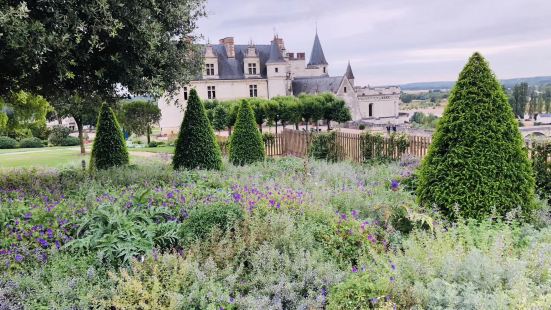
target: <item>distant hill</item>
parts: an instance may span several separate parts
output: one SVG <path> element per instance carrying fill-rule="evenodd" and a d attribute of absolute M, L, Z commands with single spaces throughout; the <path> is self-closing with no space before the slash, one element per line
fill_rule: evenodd
<path fill-rule="evenodd" d="M 412 90 L 410 91 L 419 90 L 442 89 L 451 89 L 455 82 L 451 81 L 439 81 L 435 82 L 427 82 L 411 83 L 400 85 L 402 90 Z M 541 76 L 543 77 L 538 77 L 518 78 L 501 80 L 501 83 L 505 85 L 508 88 L 510 88 L 517 84 L 524 82 L 528 83 L 530 87 L 531 86 L 538 86 L 542 85 L 551 84 L 551 76 Z"/>

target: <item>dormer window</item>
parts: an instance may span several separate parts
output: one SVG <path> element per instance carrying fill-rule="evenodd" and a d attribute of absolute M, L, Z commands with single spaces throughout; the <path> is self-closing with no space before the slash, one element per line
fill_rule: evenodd
<path fill-rule="evenodd" d="M 326 73 L 326 67 L 323 67 L 323 73 Z"/>
<path fill-rule="evenodd" d="M 248 74 L 251 75 L 256 75 L 257 73 L 257 67 L 256 63 L 249 63 L 248 66 Z"/>
<path fill-rule="evenodd" d="M 344 87 L 344 93 L 347 93 L 347 87 Z"/>
<path fill-rule="evenodd" d="M 275 73 L 278 73 L 279 71 L 277 67 L 275 69 Z"/>
<path fill-rule="evenodd" d="M 206 64 L 206 74 L 207 76 L 211 76 L 215 75 L 214 70 L 214 64 Z"/>

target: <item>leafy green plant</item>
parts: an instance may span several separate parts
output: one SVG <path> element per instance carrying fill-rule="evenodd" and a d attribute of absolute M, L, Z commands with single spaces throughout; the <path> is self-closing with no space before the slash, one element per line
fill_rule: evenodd
<path fill-rule="evenodd" d="M 380 134 L 375 134 L 368 132 L 364 132 L 360 138 L 360 146 L 364 162 L 371 162 L 395 160 L 400 158 L 406 151 L 409 146 L 409 141 L 407 136 L 403 134 L 392 133 L 388 138 Z"/>
<path fill-rule="evenodd" d="M 67 245 L 70 250 L 87 253 L 94 252 L 100 260 L 115 266 L 128 264 L 134 258 L 149 252 L 154 248 L 165 249 L 171 248 L 178 244 L 178 232 L 180 224 L 168 220 L 173 216 L 166 208 L 156 207 L 140 207 L 140 202 L 145 199 L 146 191 L 136 198 L 134 207 L 126 208 L 113 204 L 104 204 L 92 211 L 80 220 L 75 240 Z"/>
<path fill-rule="evenodd" d="M 543 199 L 547 198 L 549 203 L 551 203 L 551 143 L 543 143 L 533 142 L 531 147 L 532 149 L 532 156 L 533 168 L 535 173 L 536 185 L 537 192 Z"/>
<path fill-rule="evenodd" d="M 494 213 L 503 217 L 514 209 L 520 209 L 524 216 L 530 215 L 534 208 L 534 192 L 535 184 L 532 168 L 514 115 L 500 84 L 492 72 L 487 62 L 479 53 L 475 53 L 464 68 L 450 95 L 449 103 L 435 132 L 432 143 L 420 169 L 417 193 L 419 202 L 428 208 L 435 206 L 451 219 L 458 217 L 483 219 Z"/>
<path fill-rule="evenodd" d="M 337 132 L 330 132 L 328 133 L 322 133 L 314 135 L 310 147 L 309 154 L 316 159 L 325 160 L 332 162 L 338 161 L 343 158 L 342 151 L 339 146 L 337 142 Z"/>
<path fill-rule="evenodd" d="M 175 152 L 172 163 L 174 169 L 209 169 L 220 170 L 222 166 L 221 151 L 216 141 L 214 133 L 206 114 L 203 104 L 199 98 L 196 89 L 191 89 L 185 114 L 176 143 Z"/>
<path fill-rule="evenodd" d="M 185 220 L 181 228 L 180 234 L 182 238 L 188 242 L 204 238 L 210 234 L 215 227 L 222 231 L 225 231 L 231 228 L 242 220 L 243 220 L 244 216 L 242 209 L 238 206 L 234 204 L 216 204 L 212 205 L 204 205 L 198 207 L 190 213 L 189 218 Z"/>
<path fill-rule="evenodd" d="M 265 149 L 261 133 L 256 127 L 256 123 L 254 113 L 249 103 L 244 99 L 241 103 L 237 116 L 234 133 L 231 135 L 229 145 L 229 159 L 232 164 L 237 165 L 245 165 L 264 160 L 265 158 Z"/>
<path fill-rule="evenodd" d="M 0 149 L 13 149 L 17 147 L 17 142 L 15 139 L 5 136 L 0 136 Z"/>
<path fill-rule="evenodd" d="M 112 283 L 107 276 L 106 271 L 102 266 L 98 266 L 96 259 L 92 255 L 84 256 L 65 253 L 55 253 L 44 265 L 32 265 L 11 275 L 5 280 L 0 278 L 0 309 L 66 309 L 75 308 L 79 309 L 102 308 L 104 300 L 110 297 L 110 287 Z"/>
<path fill-rule="evenodd" d="M 129 162 L 129 157 L 122 131 L 112 110 L 112 109 L 105 104 L 103 104 L 99 113 L 95 140 L 93 145 L 90 163 L 91 168 L 101 170 L 117 166 L 127 165 Z"/>
<path fill-rule="evenodd" d="M 52 129 L 50 134 L 48 138 L 48 140 L 51 145 L 56 146 L 62 145 L 63 141 L 68 137 L 71 131 L 68 127 L 63 126 L 59 125 L 55 125 Z"/>
<path fill-rule="evenodd" d="M 80 144 L 80 142 L 79 138 L 71 136 L 68 136 L 64 138 L 59 145 L 62 146 L 76 146 Z"/>
<path fill-rule="evenodd" d="M 275 142 L 275 135 L 273 133 L 269 132 L 266 132 L 262 134 L 262 139 L 265 145 L 273 145 Z"/>
<path fill-rule="evenodd" d="M 22 139 L 19 143 L 19 147 L 22 148 L 40 148 L 44 147 L 44 144 L 41 139 L 34 137 L 32 138 L 28 138 Z"/>

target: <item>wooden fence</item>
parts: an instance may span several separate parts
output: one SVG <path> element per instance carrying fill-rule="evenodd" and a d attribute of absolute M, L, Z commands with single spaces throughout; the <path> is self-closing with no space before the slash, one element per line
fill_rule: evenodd
<path fill-rule="evenodd" d="M 398 152 L 390 137 L 386 136 L 382 137 L 382 140 L 372 141 L 368 138 L 362 138 L 362 134 L 348 133 L 335 131 L 336 139 L 336 143 L 339 149 L 341 159 L 357 162 L 363 162 L 365 157 L 364 152 L 380 153 L 387 157 L 393 158 L 397 159 L 404 155 L 420 158 L 425 157 L 432 141 L 432 137 L 426 136 L 407 136 L 408 145 L 403 153 Z M 265 141 L 266 156 L 289 156 L 306 157 L 313 139 L 318 133 L 301 131 L 289 129 L 284 129 L 283 132 L 275 136 L 273 140 Z M 227 138 L 218 137 L 218 141 L 221 147 L 223 154 L 227 154 Z M 531 157 L 534 149 L 535 142 L 526 142 L 526 146 Z M 546 161 L 551 162 L 551 153 Z"/>

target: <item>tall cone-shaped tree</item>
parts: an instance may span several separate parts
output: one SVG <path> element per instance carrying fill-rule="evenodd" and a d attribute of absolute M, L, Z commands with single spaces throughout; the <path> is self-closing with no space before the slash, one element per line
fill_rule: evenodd
<path fill-rule="evenodd" d="M 185 114 L 176 143 L 175 152 L 173 159 L 173 165 L 174 169 L 200 169 L 219 170 L 222 166 L 221 152 L 204 107 L 195 89 L 191 89 Z"/>
<path fill-rule="evenodd" d="M 491 70 L 488 63 L 479 53 L 475 53 L 468 61 L 450 95 L 448 104 L 433 136 L 433 141 L 420 169 L 417 193 L 419 202 L 426 207 L 436 206 L 444 214 L 453 220 L 457 217 L 483 219 L 492 214 L 503 216 L 514 209 L 520 210 L 525 215 L 529 215 L 534 207 L 534 194 L 535 180 L 520 131 L 511 108 L 500 84 Z"/>
<path fill-rule="evenodd" d="M 103 103 L 99 111 L 95 138 L 91 155 L 90 168 L 100 170 L 112 167 L 125 165 L 129 163 L 129 157 L 128 152 L 122 131 L 112 109 Z"/>
<path fill-rule="evenodd" d="M 263 161 L 265 158 L 265 149 L 262 137 L 257 127 L 253 110 L 247 100 L 242 100 L 237 116 L 234 132 L 230 138 L 229 161 L 235 165 L 244 165 L 253 163 L 259 161 Z"/>

